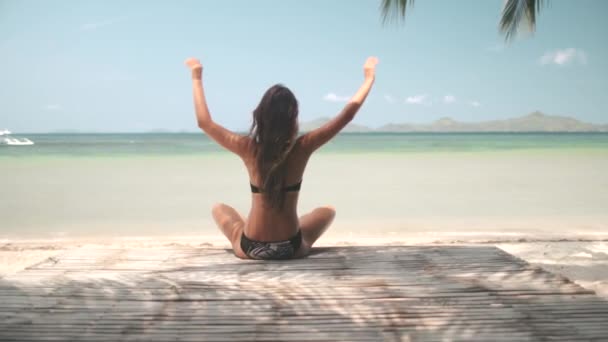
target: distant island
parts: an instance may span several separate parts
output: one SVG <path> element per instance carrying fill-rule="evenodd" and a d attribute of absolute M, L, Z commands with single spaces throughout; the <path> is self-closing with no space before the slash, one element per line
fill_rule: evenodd
<path fill-rule="evenodd" d="M 428 124 L 391 123 L 375 128 L 353 123 L 348 124 L 342 132 L 349 133 L 385 133 L 430 132 L 445 133 L 462 132 L 608 132 L 608 124 L 594 124 L 586 123 L 570 117 L 549 115 L 536 111 L 529 114 L 519 117 L 502 120 L 496 120 L 476 122 L 467 122 L 457 121 L 446 116 Z M 126 131 L 118 132 L 93 131 L 70 129 L 62 129 L 45 132 L 52 134 L 128 134 L 132 133 L 161 134 L 200 133 L 200 130 L 190 129 L 173 130 L 160 128 L 138 132 L 130 132 Z M 319 127 L 328 122 L 332 118 L 319 118 L 308 122 L 300 122 L 299 132 L 306 132 Z M 248 131 L 236 131 L 241 134 L 248 134 Z"/>
<path fill-rule="evenodd" d="M 576 119 L 568 117 L 548 115 L 538 111 L 536 111 L 527 115 L 520 117 L 502 120 L 496 120 L 477 122 L 462 122 L 454 120 L 448 117 L 441 118 L 429 124 L 412 124 L 404 123 L 398 124 L 390 123 L 377 128 L 372 128 L 352 123 L 346 126 L 343 132 L 357 132 L 361 133 L 370 132 L 608 132 L 608 124 L 602 125 L 598 125 L 582 122 Z M 318 119 L 300 124 L 300 131 L 309 131 L 321 126 L 330 120 L 330 118 L 320 118 Z"/>

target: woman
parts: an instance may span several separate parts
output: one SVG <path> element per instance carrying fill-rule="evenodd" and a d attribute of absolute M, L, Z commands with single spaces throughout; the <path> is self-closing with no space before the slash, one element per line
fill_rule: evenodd
<path fill-rule="evenodd" d="M 185 62 L 192 72 L 194 104 L 199 127 L 210 137 L 225 148 L 241 157 L 249 173 L 252 195 L 252 206 L 247 219 L 243 219 L 231 206 L 217 203 L 212 210 L 213 217 L 224 234 L 230 241 L 235 254 L 240 258 L 265 259 L 286 259 L 306 256 L 314 243 L 326 230 L 335 216 L 335 209 L 329 206 L 318 208 L 298 219 L 297 210 L 298 195 L 305 167 L 312 153 L 331 139 L 352 120 L 366 98 L 375 80 L 375 67 L 378 62 L 377 58 L 369 57 L 364 65 L 364 82 L 339 115 L 323 126 L 298 137 L 298 103 L 292 92 L 282 85 L 276 85 L 267 90 L 253 114 L 253 122 L 249 136 L 235 134 L 213 121 L 208 110 L 202 83 L 202 64 L 196 59 L 190 58 Z"/>

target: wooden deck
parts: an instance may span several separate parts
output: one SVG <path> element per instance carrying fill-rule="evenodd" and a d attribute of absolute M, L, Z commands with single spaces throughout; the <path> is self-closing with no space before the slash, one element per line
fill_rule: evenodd
<path fill-rule="evenodd" d="M 0 279 L 0 341 L 7 341 L 301 341 L 471 341 L 608 340 L 608 302 L 561 277 L 540 270 L 494 247 L 482 246 L 442 246 L 340 247 L 321 249 L 307 259 L 283 262 L 240 261 L 227 250 L 214 248 L 190 248 L 177 246 L 169 248 L 141 249 L 74 249 L 13 275 Z"/>

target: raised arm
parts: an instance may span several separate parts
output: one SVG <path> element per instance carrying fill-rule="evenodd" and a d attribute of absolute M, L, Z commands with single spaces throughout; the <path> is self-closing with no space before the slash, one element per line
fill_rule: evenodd
<path fill-rule="evenodd" d="M 364 64 L 364 80 L 359 89 L 338 115 L 321 127 L 307 133 L 300 138 L 302 147 L 306 149 L 311 153 L 329 141 L 353 119 L 369 93 L 373 85 L 375 78 L 375 68 L 378 62 L 377 57 L 369 57 Z"/>
<path fill-rule="evenodd" d="M 234 133 L 213 121 L 209 112 L 204 92 L 202 81 L 202 65 L 196 58 L 188 58 L 185 63 L 190 69 L 192 74 L 193 94 L 195 110 L 198 126 L 210 137 L 223 147 L 243 157 L 249 139 L 245 136 Z"/>

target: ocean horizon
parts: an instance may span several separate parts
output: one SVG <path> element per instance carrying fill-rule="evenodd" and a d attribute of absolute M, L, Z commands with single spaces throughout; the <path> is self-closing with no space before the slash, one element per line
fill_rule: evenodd
<path fill-rule="evenodd" d="M 608 151 L 608 133 L 599 132 L 444 132 L 349 132 L 341 134 L 320 149 L 318 153 L 413 153 L 519 151 L 529 150 L 534 151 L 556 151 L 560 149 L 597 152 Z M 35 141 L 35 145 L 22 147 L 0 146 L 0 157 L 11 157 L 30 158 L 46 156 L 104 156 L 137 155 L 141 156 L 168 155 L 198 155 L 208 153 L 228 153 L 202 132 L 175 133 L 171 132 L 160 133 L 156 132 L 128 133 L 51 133 L 17 134 Z"/>

